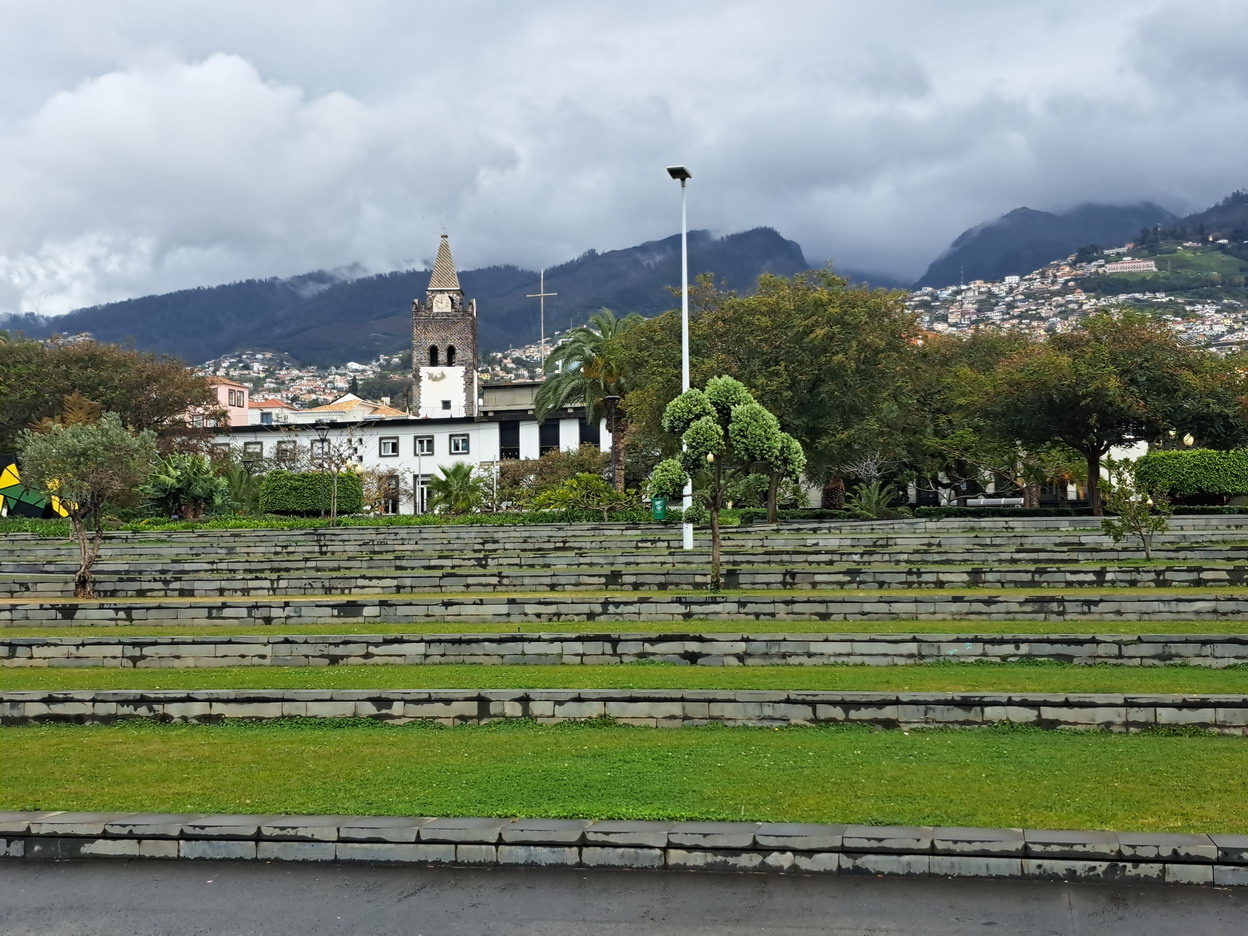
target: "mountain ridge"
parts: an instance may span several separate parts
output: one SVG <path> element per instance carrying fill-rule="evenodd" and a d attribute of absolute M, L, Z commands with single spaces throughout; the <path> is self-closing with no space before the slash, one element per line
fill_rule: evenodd
<path fill-rule="evenodd" d="M 53 318 L 11 316 L 0 324 L 35 337 L 89 332 L 99 341 L 132 344 L 143 350 L 172 354 L 189 361 L 201 361 L 246 348 L 280 351 L 308 364 L 336 364 L 409 349 L 412 301 L 426 292 L 429 270 L 404 270 L 359 277 L 349 266 L 338 271 L 318 271 L 284 279 L 273 278 L 202 287 L 93 306 Z M 680 237 L 676 235 L 602 253 L 593 249 L 545 271 L 546 291 L 559 294 L 546 308 L 546 334 L 585 321 L 589 313 L 604 306 L 622 313 L 657 314 L 675 305 L 670 287 L 680 281 Z M 718 237 L 700 229 L 688 232 L 691 276 L 707 271 L 730 289 L 749 291 L 763 272 L 789 276 L 810 268 L 799 245 L 770 228 L 762 227 Z M 483 351 L 502 350 L 538 340 L 538 304 L 527 295 L 537 292 L 538 273 L 509 264 L 459 272 L 465 296 L 479 300 L 479 345 Z"/>

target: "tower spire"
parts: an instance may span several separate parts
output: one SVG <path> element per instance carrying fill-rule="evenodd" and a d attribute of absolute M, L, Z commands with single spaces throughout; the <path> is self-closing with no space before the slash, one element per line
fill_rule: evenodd
<path fill-rule="evenodd" d="M 460 290 L 460 284 L 449 246 L 448 235 L 444 232 L 441 237 L 432 274 L 428 286 L 428 290 Z"/>

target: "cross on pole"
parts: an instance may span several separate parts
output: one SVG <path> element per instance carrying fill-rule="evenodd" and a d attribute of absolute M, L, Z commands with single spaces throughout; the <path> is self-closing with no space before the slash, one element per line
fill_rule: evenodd
<path fill-rule="evenodd" d="M 551 297 L 559 295 L 553 292 L 547 293 L 544 286 L 544 268 L 539 273 L 539 293 L 535 294 L 527 294 L 526 298 L 539 298 L 540 302 L 540 325 L 539 364 L 543 372 L 546 358 L 545 345 L 544 316 L 544 301 L 546 297 Z"/>

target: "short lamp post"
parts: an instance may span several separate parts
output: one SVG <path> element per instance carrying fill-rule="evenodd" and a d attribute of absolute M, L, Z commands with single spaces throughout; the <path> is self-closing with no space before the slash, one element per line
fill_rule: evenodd
<path fill-rule="evenodd" d="M 619 462 L 618 433 L 620 422 L 619 411 L 620 395 L 608 395 L 603 398 L 606 414 L 606 427 L 611 436 L 611 476 L 613 489 L 621 492 L 623 488 Z"/>
<path fill-rule="evenodd" d="M 682 274 L 681 304 L 682 350 L 682 394 L 690 389 L 689 307 L 687 240 L 686 186 L 691 174 L 685 166 L 672 166 L 666 170 L 672 179 L 680 182 L 681 190 L 681 252 Z M 693 547 L 693 525 L 686 521 L 683 525 L 683 548 L 690 551 Z M 687 513 L 692 504 L 692 478 L 686 482 L 683 494 L 683 511 Z"/>
<path fill-rule="evenodd" d="M 322 419 L 315 423 L 314 427 L 320 446 L 320 465 L 323 471 L 327 466 L 331 473 L 330 527 L 336 526 L 337 499 L 337 470 L 329 455 L 329 425 Z"/>

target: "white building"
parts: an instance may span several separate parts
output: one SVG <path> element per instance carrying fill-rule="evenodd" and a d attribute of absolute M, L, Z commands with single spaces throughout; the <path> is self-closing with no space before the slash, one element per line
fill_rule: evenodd
<path fill-rule="evenodd" d="M 398 504 L 399 513 L 425 513 L 427 480 L 458 462 L 489 468 L 509 459 L 535 459 L 552 450 L 575 450 L 585 443 L 609 451 L 610 436 L 601 422 L 587 423 L 581 407 L 550 414 L 539 426 L 532 409 L 540 382 L 476 386 L 476 304 L 464 301 L 444 234 L 425 303 L 413 303 L 415 375 L 419 415 L 403 415 L 388 407 L 370 412 L 375 405 L 350 396 L 314 411 L 283 411 L 284 420 L 221 430 L 213 445 L 244 461 L 264 459 L 304 467 L 322 460 L 326 449 L 347 456 L 360 467 L 394 475 L 419 494 Z M 325 443 L 320 442 L 320 428 L 325 427 Z"/>

